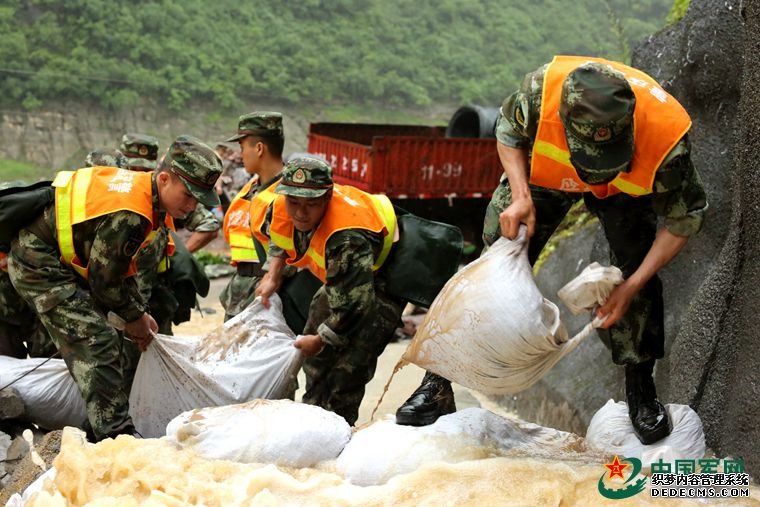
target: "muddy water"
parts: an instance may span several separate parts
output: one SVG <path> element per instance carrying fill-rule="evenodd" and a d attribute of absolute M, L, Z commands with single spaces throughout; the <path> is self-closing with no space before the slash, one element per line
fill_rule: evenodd
<path fill-rule="evenodd" d="M 224 506 L 243 505 L 397 506 L 486 505 L 584 505 L 659 505 L 676 506 L 701 504 L 695 501 L 671 499 L 652 499 L 647 490 L 628 500 L 607 500 L 598 494 L 597 483 L 604 470 L 600 457 L 558 450 L 556 455 L 537 458 L 513 456 L 484 457 L 457 463 L 429 463 L 410 473 L 396 476 L 381 486 L 362 487 L 351 484 L 335 472 L 334 464 L 326 463 L 318 469 L 287 469 L 266 465 L 247 465 L 223 461 L 204 460 L 187 451 L 179 451 L 163 440 L 138 440 L 124 436 L 92 445 L 83 441 L 80 434 L 67 430 L 63 436 L 62 451 L 54 463 L 59 474 L 28 504 L 33 506 L 188 505 Z M 750 499 L 711 501 L 707 505 L 760 505 L 760 492 L 755 486 Z"/>

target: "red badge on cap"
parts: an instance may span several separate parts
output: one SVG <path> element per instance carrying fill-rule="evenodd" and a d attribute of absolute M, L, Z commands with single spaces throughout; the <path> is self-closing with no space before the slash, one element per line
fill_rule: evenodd
<path fill-rule="evenodd" d="M 306 179 L 306 175 L 303 169 L 298 168 L 293 174 L 292 179 L 293 183 L 301 184 L 305 183 Z"/>
<path fill-rule="evenodd" d="M 608 141 L 611 137 L 611 132 L 609 128 L 605 127 L 601 127 L 596 129 L 593 136 L 594 141 L 600 142 L 601 141 Z"/>

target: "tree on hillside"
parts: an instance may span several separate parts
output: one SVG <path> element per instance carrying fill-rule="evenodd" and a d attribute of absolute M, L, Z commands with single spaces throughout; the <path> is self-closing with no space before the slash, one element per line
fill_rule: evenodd
<path fill-rule="evenodd" d="M 69 101 L 87 101 L 112 109 L 136 107 L 146 98 L 178 111 L 196 101 L 230 109 L 261 98 L 293 104 L 373 104 L 392 109 L 417 108 L 472 102 L 496 104 L 517 85 L 524 74 L 558 54 L 581 54 L 626 60 L 629 46 L 662 26 L 672 0 L 546 0 L 536 3 L 502 0 L 296 0 L 251 3 L 234 0 L 150 0 L 7 0 L 0 9 L 0 105 L 33 109 Z"/>

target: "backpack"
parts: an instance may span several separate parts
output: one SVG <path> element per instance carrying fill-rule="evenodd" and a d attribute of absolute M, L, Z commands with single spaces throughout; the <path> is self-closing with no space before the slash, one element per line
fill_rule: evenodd
<path fill-rule="evenodd" d="M 28 225 L 40 215 L 46 207 L 55 201 L 55 190 L 52 186 L 52 181 L 43 181 L 27 186 L 14 186 L 0 190 L 0 252 L 9 253 L 11 240 L 16 236 L 19 230 Z"/>
<path fill-rule="evenodd" d="M 429 307 L 446 282 L 456 273 L 463 249 L 463 237 L 460 229 L 452 225 L 425 219 L 395 206 L 400 236 L 377 275 L 385 280 L 385 289 L 389 294 L 423 307 Z"/>

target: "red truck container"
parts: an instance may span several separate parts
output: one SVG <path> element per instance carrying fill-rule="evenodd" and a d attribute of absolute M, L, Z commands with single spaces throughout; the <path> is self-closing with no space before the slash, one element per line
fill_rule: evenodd
<path fill-rule="evenodd" d="M 398 125 L 333 123 L 314 123 L 310 125 L 308 140 L 308 152 L 325 158 L 332 166 L 334 179 L 338 183 L 351 185 L 371 193 L 385 193 L 396 204 L 420 216 L 456 225 L 462 229 L 466 240 L 481 246 L 482 224 L 486 206 L 502 172 L 493 135 L 493 119 L 490 124 L 490 137 L 446 137 L 447 127 Z"/>
<path fill-rule="evenodd" d="M 490 197 L 502 171 L 493 138 L 445 138 L 446 127 L 331 123 L 312 123 L 309 131 L 308 152 L 324 157 L 332 166 L 335 182 L 351 185 L 371 193 L 384 193 L 393 199 L 478 198 Z"/>

